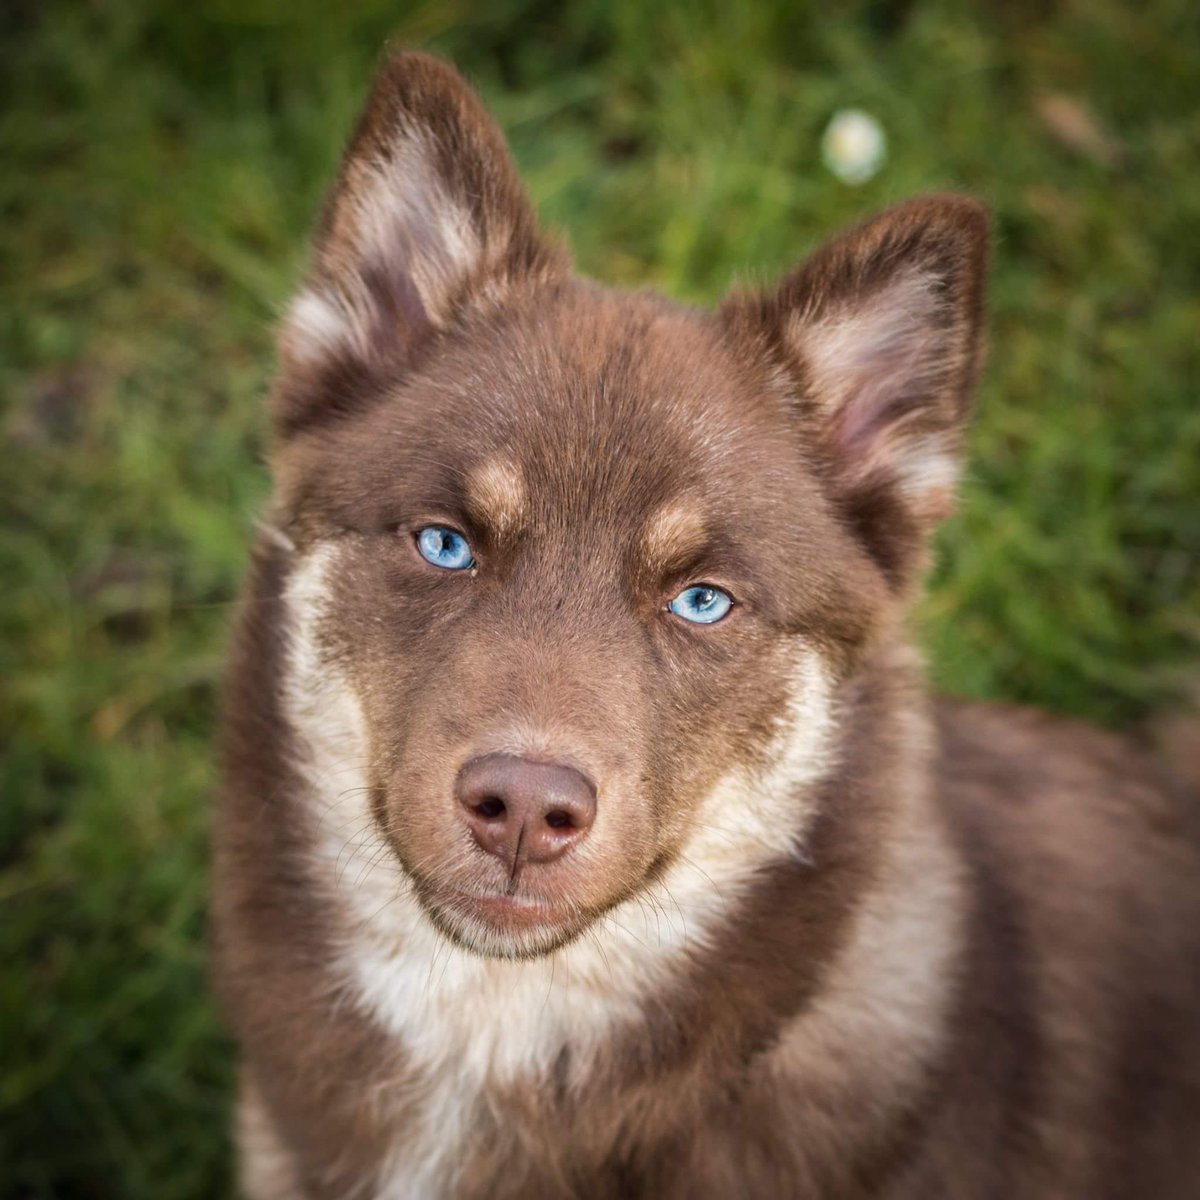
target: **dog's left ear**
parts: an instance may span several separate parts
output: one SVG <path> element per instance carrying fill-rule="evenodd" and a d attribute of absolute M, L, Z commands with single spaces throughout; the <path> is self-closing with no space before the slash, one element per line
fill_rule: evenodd
<path fill-rule="evenodd" d="M 916 573 L 930 529 L 951 508 L 965 423 L 981 354 L 982 301 L 987 258 L 987 222 L 984 207 L 969 198 L 947 195 L 922 198 L 902 204 L 822 247 L 769 294 L 732 294 L 721 307 L 722 319 L 743 344 L 747 338 L 785 372 L 803 438 L 840 512 L 893 582 L 900 585 Z"/>

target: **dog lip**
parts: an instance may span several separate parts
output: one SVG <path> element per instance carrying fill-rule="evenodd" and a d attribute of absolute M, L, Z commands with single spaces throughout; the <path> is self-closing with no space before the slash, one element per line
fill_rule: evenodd
<path fill-rule="evenodd" d="M 562 906 L 540 898 L 487 891 L 475 891 L 456 889 L 443 897 L 444 902 L 459 912 L 496 927 L 527 927 L 535 925 L 563 926 L 569 923 L 568 914 Z"/>

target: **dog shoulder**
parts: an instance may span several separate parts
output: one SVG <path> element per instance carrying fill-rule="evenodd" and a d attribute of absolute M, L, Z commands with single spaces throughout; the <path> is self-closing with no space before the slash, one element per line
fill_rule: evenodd
<path fill-rule="evenodd" d="M 940 708 L 939 793 L 969 869 L 973 908 L 968 935 L 974 968 L 960 1021 L 965 1042 L 989 1046 L 996 1077 L 1008 1080 L 1026 1115 L 1022 1122 L 1055 1194 L 1087 1194 L 1099 1169 L 1148 1195 L 1174 1195 L 1177 1184 L 1153 1175 L 1161 1162 L 1195 1162 L 1186 1127 L 1200 1104 L 1200 1039 L 1194 1015 L 1200 1006 L 1200 910 L 1194 885 L 1200 863 L 1195 834 L 1195 805 L 1132 740 L 1028 709 L 946 701 Z"/>

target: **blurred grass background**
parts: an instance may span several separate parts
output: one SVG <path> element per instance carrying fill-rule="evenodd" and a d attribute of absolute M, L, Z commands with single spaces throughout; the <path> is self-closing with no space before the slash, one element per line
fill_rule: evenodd
<path fill-rule="evenodd" d="M 840 224 L 915 191 L 952 186 L 981 194 L 996 214 L 992 345 L 961 514 L 950 524 L 921 623 L 939 684 L 956 691 L 1030 701 L 1112 724 L 1132 724 L 1166 699 L 1200 653 L 1200 11 L 1192 0 L 1078 0 L 1074 3 L 652 3 L 646 0 L 341 1 L 285 0 L 9 0 L 0 14 L 0 446 L 0 632 L 0 1193 L 7 1197 L 205 1198 L 228 1193 L 229 1056 L 205 990 L 204 914 L 214 692 L 250 522 L 265 492 L 260 401 L 271 363 L 271 326 L 301 266 L 305 233 L 385 38 L 446 52 L 473 76 L 504 125 L 546 220 L 569 231 L 583 269 L 615 284 L 652 284 L 689 300 L 714 300 L 734 272 L 767 278 Z M 853 104 L 881 119 L 891 143 L 884 171 L 857 190 L 838 183 L 819 162 L 818 140 L 833 111 Z"/>

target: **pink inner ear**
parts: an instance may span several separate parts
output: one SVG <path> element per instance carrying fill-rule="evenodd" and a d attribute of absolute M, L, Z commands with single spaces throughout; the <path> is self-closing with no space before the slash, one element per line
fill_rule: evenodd
<path fill-rule="evenodd" d="M 940 343 L 931 278 L 922 272 L 910 271 L 894 280 L 858 307 L 807 325 L 799 335 L 816 403 L 826 421 L 826 438 L 845 468 L 859 475 L 890 466 L 892 436 L 902 436 L 908 417 L 916 415 L 925 403 L 936 401 L 934 382 Z"/>
<path fill-rule="evenodd" d="M 364 263 L 360 271 L 364 288 L 374 301 L 372 337 L 381 344 L 381 357 L 386 357 L 389 342 L 402 345 L 405 351 L 409 351 L 433 328 L 424 302 L 415 282 L 410 264 L 416 255 L 410 242 L 406 248 L 400 238 L 390 257 Z"/>
<path fill-rule="evenodd" d="M 920 385 L 923 379 L 918 354 L 879 363 L 877 370 L 869 372 L 865 369 L 857 381 L 851 385 L 849 398 L 835 424 L 835 440 L 844 454 L 857 456 L 869 453 L 871 447 L 887 429 L 902 421 L 905 415 L 914 411 L 922 399 L 923 391 Z"/>

